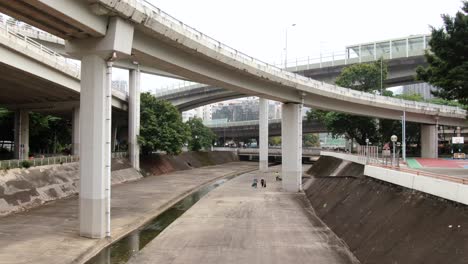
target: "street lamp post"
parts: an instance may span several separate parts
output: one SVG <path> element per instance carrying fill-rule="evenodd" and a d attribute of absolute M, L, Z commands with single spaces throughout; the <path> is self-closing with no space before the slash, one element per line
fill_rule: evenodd
<path fill-rule="evenodd" d="M 391 139 L 393 146 L 393 152 L 392 167 L 396 166 L 395 165 L 395 154 L 396 156 L 395 149 L 395 144 L 397 140 L 398 139 L 396 135 L 392 135 L 391 138 Z"/>
<path fill-rule="evenodd" d="M 286 70 L 287 66 L 287 57 L 288 41 L 288 31 L 289 25 L 287 28 L 286 26 L 285 35 L 285 56 L 284 67 Z M 294 24 L 291 24 L 290 27 L 292 27 L 296 26 L 295 22 Z"/>
<path fill-rule="evenodd" d="M 366 164 L 368 164 L 369 158 L 369 140 L 367 137 L 365 141 L 366 143 Z"/>
<path fill-rule="evenodd" d="M 406 162 L 406 111 L 403 111 L 402 122 L 402 157 L 404 162 Z"/>

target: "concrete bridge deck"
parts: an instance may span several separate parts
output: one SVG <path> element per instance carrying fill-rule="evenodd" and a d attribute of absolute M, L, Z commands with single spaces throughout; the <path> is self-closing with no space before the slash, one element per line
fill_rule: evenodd
<path fill-rule="evenodd" d="M 281 192 L 281 182 L 275 182 L 274 172 L 281 169 L 277 167 L 273 167 L 264 175 L 267 180 L 267 187 L 254 189 L 250 186 L 254 177 L 261 178 L 258 171 L 242 175 L 226 183 L 208 194 L 173 223 L 136 255 L 129 263 L 134 264 L 167 263 L 225 263 L 264 264 L 287 263 L 307 263 L 324 264 L 359 263 L 344 245 L 329 228 L 324 225 L 314 212 L 303 193 L 287 193 Z"/>
<path fill-rule="evenodd" d="M 78 197 L 60 200 L 38 208 L 25 212 L 0 218 L 0 264 L 28 263 L 45 264 L 81 263 L 85 260 L 122 236 L 132 231 L 159 214 L 193 191 L 219 177 L 246 172 L 257 168 L 257 163 L 247 163 L 236 162 L 227 164 L 171 173 L 159 176 L 151 176 L 135 182 L 127 183 L 112 187 L 112 239 L 89 239 L 78 236 Z"/>

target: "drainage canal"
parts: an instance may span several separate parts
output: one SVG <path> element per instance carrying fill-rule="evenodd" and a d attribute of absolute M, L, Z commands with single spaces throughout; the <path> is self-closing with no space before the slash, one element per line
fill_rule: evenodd
<path fill-rule="evenodd" d="M 235 174 L 218 180 L 201 188 L 177 203 L 173 206 L 162 213 L 146 225 L 124 237 L 104 249 L 97 255 L 85 263 L 87 264 L 122 264 L 127 263 L 129 259 L 156 237 L 168 226 L 209 192 L 235 177 Z"/>

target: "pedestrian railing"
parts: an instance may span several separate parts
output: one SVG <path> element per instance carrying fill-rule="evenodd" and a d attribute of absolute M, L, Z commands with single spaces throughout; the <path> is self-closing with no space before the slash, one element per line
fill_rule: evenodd
<path fill-rule="evenodd" d="M 379 146 L 368 146 L 358 145 L 356 149 L 356 153 L 351 153 L 347 151 L 333 150 L 327 150 L 327 151 L 346 154 L 348 155 L 355 156 L 357 161 L 362 164 L 370 165 L 387 166 L 399 168 L 400 166 L 400 151 L 396 151 L 394 158 L 392 152 L 388 152 L 388 155 L 386 151 L 379 152 Z"/>
<path fill-rule="evenodd" d="M 5 170 L 16 168 L 25 168 L 29 167 L 42 166 L 60 164 L 68 163 L 79 162 L 80 158 L 76 155 L 71 155 L 67 156 L 53 156 L 45 157 L 47 156 L 40 157 L 21 160 L 22 159 L 6 160 L 0 160 L 0 169 Z M 124 158 L 128 157 L 128 152 L 114 152 L 111 154 L 112 158 Z"/>
<path fill-rule="evenodd" d="M 215 147 L 214 146 L 213 151 L 219 151 L 236 152 L 234 153 L 248 155 L 255 154 L 253 155 L 259 154 L 259 148 L 239 148 L 219 147 Z M 302 154 L 305 155 L 320 155 L 321 148 L 317 147 L 318 148 L 310 147 L 303 147 L 302 150 Z M 280 148 L 274 148 L 270 147 L 268 151 L 269 156 L 270 155 L 281 155 L 282 153 L 282 149 Z"/>
<path fill-rule="evenodd" d="M 6 170 L 16 168 L 26 168 L 30 167 L 50 165 L 77 162 L 79 161 L 79 156 L 73 156 L 58 156 L 34 158 L 22 160 L 17 159 L 13 160 L 0 160 L 0 169 Z"/>

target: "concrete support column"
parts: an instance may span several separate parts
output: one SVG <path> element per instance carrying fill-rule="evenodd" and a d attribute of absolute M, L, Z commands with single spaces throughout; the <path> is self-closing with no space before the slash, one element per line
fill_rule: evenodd
<path fill-rule="evenodd" d="M 281 126 L 282 142 L 282 180 L 283 190 L 289 192 L 297 192 L 301 190 L 302 180 L 302 105 L 294 103 L 286 103 L 282 105 L 282 122 Z"/>
<path fill-rule="evenodd" d="M 80 215 L 80 235 L 92 238 L 103 238 L 106 234 L 108 215 L 110 218 L 110 211 L 106 211 L 109 195 L 107 173 L 110 168 L 107 162 L 110 161 L 110 132 L 107 131 L 108 122 L 110 122 L 111 110 L 107 105 L 108 100 L 107 96 L 108 76 L 106 72 L 106 61 L 97 55 L 87 55 L 82 58 L 81 71 L 80 117 L 82 126 L 80 126 Z"/>
<path fill-rule="evenodd" d="M 140 151 L 137 139 L 140 129 L 140 70 L 130 70 L 129 81 L 129 130 L 128 134 L 129 140 L 129 149 L 130 161 L 134 169 L 139 170 L 139 155 Z"/>
<path fill-rule="evenodd" d="M 15 144 L 14 154 L 16 159 L 28 159 L 29 149 L 29 112 L 26 110 L 18 110 L 15 114 L 15 132 L 14 136 Z"/>
<path fill-rule="evenodd" d="M 421 157 L 424 158 L 438 158 L 438 141 L 437 126 L 435 125 L 429 125 L 421 124 Z"/>
<path fill-rule="evenodd" d="M 268 172 L 268 100 L 263 98 L 259 98 L 259 170 L 262 172 Z"/>
<path fill-rule="evenodd" d="M 76 106 L 73 110 L 72 123 L 72 155 L 77 156 L 80 154 L 80 108 Z"/>

